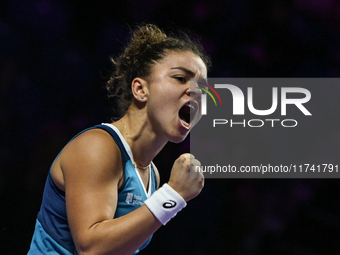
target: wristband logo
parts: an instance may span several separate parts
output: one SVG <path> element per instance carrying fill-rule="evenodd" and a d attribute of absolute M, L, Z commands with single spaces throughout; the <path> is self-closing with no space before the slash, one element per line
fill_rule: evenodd
<path fill-rule="evenodd" d="M 174 207 L 178 204 L 176 202 L 172 200 L 170 200 L 166 201 L 164 204 L 163 202 L 163 207 L 167 209 L 169 209 Z"/>

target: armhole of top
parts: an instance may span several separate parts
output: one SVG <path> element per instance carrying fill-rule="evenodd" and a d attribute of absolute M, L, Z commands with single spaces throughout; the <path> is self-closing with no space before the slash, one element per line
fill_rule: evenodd
<path fill-rule="evenodd" d="M 54 190 L 55 188 L 56 192 L 64 197 L 65 197 L 65 192 L 59 188 L 58 187 L 53 180 L 51 173 L 51 170 L 48 175 L 48 180 L 50 184 L 53 188 Z"/>
<path fill-rule="evenodd" d="M 51 173 L 51 170 L 52 166 L 61 153 L 65 146 L 77 137 L 83 133 L 89 130 L 98 128 L 104 130 L 110 134 L 119 148 L 122 156 L 123 166 L 125 165 L 126 161 L 128 161 L 130 157 L 126 151 L 124 146 L 122 142 L 119 137 L 113 129 L 105 125 L 96 125 L 94 126 L 86 129 L 80 132 L 73 137 L 63 148 L 58 154 L 52 163 L 48 174 L 48 179 L 53 188 L 61 195 L 65 197 L 65 192 L 63 191 L 59 188 L 57 186 L 53 180 Z M 121 187 L 117 190 L 119 190 L 123 187 Z"/>
<path fill-rule="evenodd" d="M 52 177 L 51 172 L 52 167 L 56 160 L 60 155 L 61 153 L 68 143 L 69 143 L 81 134 L 89 130 L 94 128 L 95 127 L 90 127 L 78 133 L 69 140 L 66 145 L 62 148 L 53 161 L 50 167 L 48 174 L 48 180 L 52 186 L 57 192 L 59 194 L 65 197 L 65 192 L 58 188 L 54 181 Z"/>

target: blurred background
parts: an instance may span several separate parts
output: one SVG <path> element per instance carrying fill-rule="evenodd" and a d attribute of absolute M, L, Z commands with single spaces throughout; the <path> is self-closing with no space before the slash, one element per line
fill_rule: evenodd
<path fill-rule="evenodd" d="M 129 35 L 130 29 L 143 22 L 157 24 L 166 31 L 181 29 L 200 39 L 214 64 L 208 77 L 340 77 L 340 1 L 334 0 L 260 0 L 224 0 L 194 1 L 156 0 L 146 1 L 128 0 L 124 1 L 8 0 L 2 0 L 0 4 L 0 228 L 0 254 L 26 254 L 29 247 L 48 169 L 55 156 L 75 134 L 87 127 L 110 120 L 111 114 L 104 89 L 105 77 L 112 68 L 109 61 L 110 55 L 118 55 Z M 339 204 L 340 182 L 336 179 L 208 179 L 202 193 L 171 221 L 154 235 L 153 240 L 141 254 L 201 254 L 260 255 L 264 254 L 289 255 L 298 254 L 319 255 L 340 254 L 340 208 Z M 174 160 L 182 153 L 189 151 L 189 141 L 178 144 L 168 144 L 155 160 L 162 175 L 162 182 L 166 182 Z M 324 130 L 333 142 L 325 145 L 329 150 L 340 141 L 338 130 L 333 129 L 330 121 L 330 130 Z"/>

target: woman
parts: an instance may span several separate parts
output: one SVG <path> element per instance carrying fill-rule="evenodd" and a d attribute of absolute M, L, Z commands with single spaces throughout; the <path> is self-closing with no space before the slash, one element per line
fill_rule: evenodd
<path fill-rule="evenodd" d="M 159 174 L 152 160 L 168 141 L 179 143 L 184 140 L 190 130 L 200 118 L 200 89 L 190 87 L 190 78 L 206 79 L 209 60 L 202 52 L 201 48 L 186 37 L 181 38 L 169 37 L 154 25 L 146 25 L 135 29 L 131 41 L 120 56 L 114 61 L 115 70 L 107 84 L 109 96 L 115 98 L 115 109 L 120 117 L 115 123 L 99 125 L 81 132 L 66 145 L 53 162 L 46 182 L 43 199 L 30 249 L 29 254 L 136 254 L 148 244 L 153 233 L 173 217 L 185 206 L 187 202 L 199 194 L 204 184 L 203 174 L 199 174 L 198 178 L 190 178 L 190 168 L 200 164 L 191 154 L 183 154 L 174 162 L 169 181 L 156 191 L 159 185 Z"/>

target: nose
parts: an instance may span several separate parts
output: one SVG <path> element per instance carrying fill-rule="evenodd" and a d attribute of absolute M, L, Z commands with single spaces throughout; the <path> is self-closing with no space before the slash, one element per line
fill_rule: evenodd
<path fill-rule="evenodd" d="M 197 81 L 190 81 L 190 86 L 188 88 L 186 92 L 188 96 L 192 97 L 193 99 L 197 99 L 201 97 L 202 93 L 202 90 L 200 89 L 199 88 Z"/>

